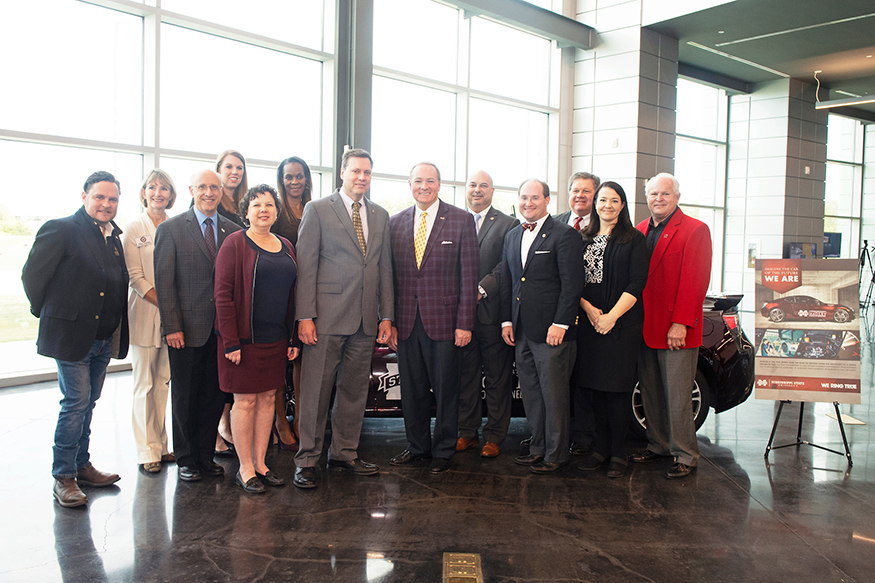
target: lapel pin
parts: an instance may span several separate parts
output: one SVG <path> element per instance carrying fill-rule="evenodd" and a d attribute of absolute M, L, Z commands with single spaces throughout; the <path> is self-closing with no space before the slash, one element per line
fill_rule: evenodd
<path fill-rule="evenodd" d="M 543 239 L 544 238 L 546 237 L 546 234 L 543 234 L 541 235 Z"/>

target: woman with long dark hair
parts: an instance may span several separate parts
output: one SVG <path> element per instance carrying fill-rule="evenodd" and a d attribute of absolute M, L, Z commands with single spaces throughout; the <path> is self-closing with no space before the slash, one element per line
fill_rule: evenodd
<path fill-rule="evenodd" d="M 645 238 L 631 223 L 625 191 L 618 183 L 609 181 L 601 184 L 595 195 L 593 217 L 584 232 L 584 249 L 583 260 L 586 284 L 580 302 L 587 318 L 578 325 L 578 352 L 575 377 L 580 388 L 591 391 L 597 434 L 593 450 L 578 466 L 579 470 L 590 471 L 606 465 L 608 477 L 617 478 L 624 475 L 627 463 L 625 445 L 631 415 L 630 398 L 636 382 L 637 360 L 643 333 L 644 314 L 641 297 L 648 276 L 649 262 Z"/>
<path fill-rule="evenodd" d="M 311 200 L 313 188 L 311 172 L 306 162 L 299 157 L 293 156 L 283 160 L 277 167 L 277 188 L 282 204 L 278 218 L 271 231 L 288 239 L 293 245 L 297 245 L 298 231 L 305 205 Z M 286 416 L 286 391 L 284 387 L 277 390 L 275 401 L 275 429 L 280 449 L 297 452 L 298 414 L 296 409 L 293 429 L 290 425 Z M 291 370 L 295 404 L 300 402 L 301 361 L 299 359 L 288 363 Z"/>

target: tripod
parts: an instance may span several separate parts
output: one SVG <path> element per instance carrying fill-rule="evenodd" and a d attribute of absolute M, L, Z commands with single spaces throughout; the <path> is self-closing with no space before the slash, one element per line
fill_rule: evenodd
<path fill-rule="evenodd" d="M 861 285 L 866 266 L 868 262 L 870 280 L 867 292 L 864 300 L 861 300 L 860 305 L 863 310 L 867 310 L 868 306 L 872 303 L 871 300 L 873 292 L 873 285 L 875 285 L 875 266 L 873 266 L 871 257 L 868 248 L 868 240 L 865 240 L 860 253 L 860 276 L 859 280 Z"/>

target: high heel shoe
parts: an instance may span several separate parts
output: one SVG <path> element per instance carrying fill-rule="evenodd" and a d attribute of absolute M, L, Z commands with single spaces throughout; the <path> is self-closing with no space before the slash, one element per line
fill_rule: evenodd
<path fill-rule="evenodd" d="M 296 440 L 291 443 L 287 443 L 283 442 L 275 425 L 272 428 L 272 433 L 276 439 L 280 450 L 296 452 L 299 450 L 299 442 Z"/>

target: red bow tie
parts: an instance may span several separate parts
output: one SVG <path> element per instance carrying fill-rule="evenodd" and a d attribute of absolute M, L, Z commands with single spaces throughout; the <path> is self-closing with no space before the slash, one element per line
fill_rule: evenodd
<path fill-rule="evenodd" d="M 537 225 L 537 223 L 530 223 L 526 222 L 528 223 L 522 223 L 521 227 L 525 230 L 527 230 L 534 231 Z"/>

